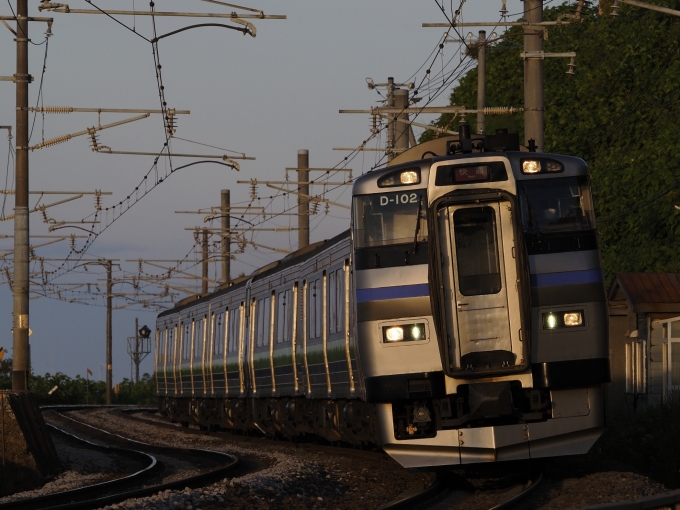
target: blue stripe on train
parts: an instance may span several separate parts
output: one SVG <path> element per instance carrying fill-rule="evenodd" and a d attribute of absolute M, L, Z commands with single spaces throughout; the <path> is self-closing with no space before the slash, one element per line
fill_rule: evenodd
<path fill-rule="evenodd" d="M 531 287 L 537 287 L 556 286 L 603 282 L 603 277 L 602 272 L 599 268 L 595 270 L 574 271 L 557 273 L 535 274 L 531 274 Z"/>
<path fill-rule="evenodd" d="M 429 296 L 429 284 L 426 283 L 422 284 L 408 285 L 400 286 L 375 288 L 365 289 L 357 289 L 357 302 L 359 303 L 372 301 L 385 300 L 400 298 L 407 298 Z"/>

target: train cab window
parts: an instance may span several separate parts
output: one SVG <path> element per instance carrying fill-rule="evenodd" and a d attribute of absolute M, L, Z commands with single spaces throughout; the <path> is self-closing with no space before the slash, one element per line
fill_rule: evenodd
<path fill-rule="evenodd" d="M 561 178 L 528 180 L 519 182 L 519 196 L 522 208 L 522 219 L 525 232 L 536 234 L 590 230 L 594 229 L 594 221 L 592 201 L 589 181 L 586 176 Z"/>
<path fill-rule="evenodd" d="M 427 207 L 425 189 L 407 191 L 358 196 L 354 197 L 354 238 L 357 248 L 388 245 L 413 242 L 417 233 L 419 243 L 427 239 L 426 211 Z"/>
<path fill-rule="evenodd" d="M 157 329 L 157 339 L 158 337 L 157 349 L 158 359 L 161 360 L 165 352 L 165 341 L 167 334 L 167 329 L 163 330 Z"/>
<path fill-rule="evenodd" d="M 199 319 L 194 322 L 194 359 L 198 360 L 202 359 L 203 337 L 204 323 L 204 319 Z"/>
<path fill-rule="evenodd" d="M 495 294 L 501 291 L 501 279 L 496 234 L 496 222 L 494 210 L 490 207 L 477 207 L 456 210 L 454 214 L 454 225 L 456 252 L 456 259 L 460 291 L 462 295 L 469 296 Z"/>
<path fill-rule="evenodd" d="M 257 307 L 256 340 L 256 346 L 260 347 L 269 345 L 269 341 L 271 321 L 271 297 L 267 297 L 257 300 Z"/>

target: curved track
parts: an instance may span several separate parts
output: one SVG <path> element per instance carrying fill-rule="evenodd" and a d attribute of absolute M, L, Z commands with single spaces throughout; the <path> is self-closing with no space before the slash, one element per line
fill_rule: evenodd
<path fill-rule="evenodd" d="M 7 503 L 0 505 L 0 510 L 36 509 L 52 510 L 72 508 L 93 508 L 100 507 L 128 499 L 149 496 L 164 490 L 200 486 L 220 478 L 233 474 L 238 463 L 239 459 L 233 455 L 217 451 L 186 448 L 163 447 L 149 444 L 123 437 L 92 426 L 58 412 L 59 416 L 74 423 L 74 428 L 88 430 L 87 435 L 96 437 L 108 443 L 133 444 L 135 449 L 126 448 L 119 446 L 102 446 L 64 430 L 50 423 L 47 424 L 54 429 L 86 444 L 88 448 L 98 448 L 146 461 L 146 467 L 132 474 L 112 480 L 62 492 Z M 146 484 L 164 464 L 149 452 L 160 454 L 167 457 L 181 457 L 185 462 L 188 458 L 201 459 L 201 464 L 207 461 L 219 467 L 169 482 Z"/>

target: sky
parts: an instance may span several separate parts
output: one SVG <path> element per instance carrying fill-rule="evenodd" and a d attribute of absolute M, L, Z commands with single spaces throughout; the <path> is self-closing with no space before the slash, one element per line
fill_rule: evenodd
<path fill-rule="evenodd" d="M 187 260 L 180 268 L 188 274 L 201 276 L 192 228 L 205 226 L 202 214 L 176 214 L 220 205 L 220 189 L 230 189 L 232 206 L 266 206 L 270 212 L 294 211 L 295 198 L 285 197 L 261 184 L 257 186 L 257 199 L 252 201 L 250 185 L 237 184 L 237 180 L 286 180 L 285 167 L 296 167 L 298 149 L 310 150 L 310 167 L 351 168 L 355 177 L 385 162 L 383 153 L 372 151 L 354 153 L 332 149 L 357 147 L 370 136 L 370 116 L 339 114 L 339 109 L 364 109 L 380 105 L 383 98 L 365 84 L 368 77 L 381 84 L 393 76 L 398 83 L 413 81 L 419 86 L 420 105 L 445 106 L 457 75 L 477 65 L 461 55 L 459 43 L 438 47 L 445 29 L 421 27 L 426 22 L 444 23 L 461 4 L 444 3 L 445 15 L 436 1 L 374 0 L 345 0 L 338 2 L 261 0 L 240 4 L 272 14 L 287 15 L 287 20 L 250 20 L 257 28 L 257 38 L 217 27 L 194 28 L 159 40 L 157 51 L 167 107 L 191 111 L 178 117 L 177 130 L 170 144 L 171 152 L 208 155 L 243 153 L 256 160 L 239 160 L 240 172 L 219 164 L 199 164 L 170 173 L 171 169 L 200 159 L 162 157 L 154 168 L 154 156 L 104 154 L 92 152 L 89 135 L 30 152 L 29 187 L 31 191 L 103 191 L 99 224 L 82 224 L 47 232 L 56 222 L 93 221 L 96 199 L 91 195 L 46 209 L 48 224 L 39 211 L 31 214 L 31 242 L 51 282 L 62 289 L 61 298 L 42 286 L 33 284 L 30 304 L 31 360 L 34 374 L 62 372 L 72 377 L 92 369 L 95 380 L 104 378 L 106 321 L 104 269 L 82 262 L 99 258 L 114 259 L 114 279 L 126 277 L 128 281 L 114 284 L 114 293 L 154 293 L 159 287 L 134 288 L 129 277 L 140 274 L 138 260 Z M 29 69 L 35 80 L 30 86 L 30 104 L 36 106 L 42 79 L 40 103 L 46 107 L 160 109 L 160 101 L 152 46 L 153 20 L 148 16 L 115 16 L 123 25 L 104 15 L 38 12 L 36 0 L 30 0 L 29 15 L 55 18 L 45 54 L 45 23 L 30 23 Z M 134 318 L 154 329 L 157 311 L 130 303 L 147 298 L 126 296 L 114 299 L 113 321 L 113 383 L 132 375 L 125 339 L 134 335 Z M 98 132 L 98 143 L 116 151 L 161 152 L 166 141 L 161 115 L 153 116 Z M 35 115 L 30 144 L 133 117 L 137 114 L 72 113 Z M 323 204 L 311 219 L 311 243 L 333 236 L 349 227 L 349 210 Z M 6 279 L 12 263 L 0 262 L 0 344 L 11 354 L 12 295 Z M 232 278 L 281 257 L 282 253 L 250 246 L 232 262 Z M 462 21 L 500 21 L 501 0 L 470 0 L 462 3 Z M 197 0 L 155 0 L 155 11 L 230 13 L 232 8 Z M 70 9 L 117 9 L 149 11 L 149 3 L 138 0 L 69 1 Z M 0 76 L 10 76 L 16 72 L 14 35 L 0 25 Z M 296 249 L 297 232 L 249 232 L 255 242 L 287 250 Z M 0 84 L 0 125 L 15 125 L 14 84 L 3 80 Z M 215 22 L 229 24 L 229 20 L 155 17 L 157 36 L 198 23 Z M 5 169 L 6 189 L 13 189 L 14 166 L 6 131 L 0 129 L 0 171 Z M 271 219 L 245 217 L 260 228 L 295 227 L 295 215 L 279 215 Z M 349 205 L 352 187 L 344 185 L 328 192 L 320 184 L 312 189 L 333 201 Z M 74 195 L 30 195 L 29 206 L 50 204 Z M 507 0 L 508 20 L 516 20 L 524 5 L 520 0 Z M 52 240 L 33 236 L 59 234 L 86 236 L 37 247 Z M 13 235 L 13 221 L 0 221 L 0 237 Z M 0 2 L 0 15 L 10 15 L 17 1 Z M 0 255 L 12 251 L 12 238 L 0 239 Z M 12 215 L 13 199 L 10 194 L 3 203 L 2 216 Z M 88 295 L 86 287 L 68 293 L 68 288 L 87 282 L 99 296 Z M 165 270 L 144 263 L 143 274 L 158 275 Z M 172 280 L 176 286 L 196 288 L 195 279 Z M 152 372 L 153 353 L 141 363 L 141 372 Z M 33 262 L 34 282 L 40 283 L 40 262 Z M 368 143 L 366 147 L 383 147 L 383 134 Z M 219 267 L 210 264 L 210 278 L 219 277 Z M 89 228 L 100 234 L 86 245 Z M 328 178 L 337 182 L 348 174 L 340 172 Z M 416 121 L 428 123 L 436 117 L 420 116 Z M 460 28 L 463 36 L 480 28 Z M 442 87 L 442 68 L 448 79 Z"/>

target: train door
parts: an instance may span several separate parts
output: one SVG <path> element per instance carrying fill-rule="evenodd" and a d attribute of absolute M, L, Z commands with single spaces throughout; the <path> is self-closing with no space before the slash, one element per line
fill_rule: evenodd
<path fill-rule="evenodd" d="M 439 211 L 439 223 L 442 251 L 442 268 L 446 299 L 445 304 L 451 369 L 465 371 L 481 371 L 507 368 L 524 363 L 520 342 L 521 334 L 521 325 L 511 204 L 505 200 L 491 203 L 456 205 L 447 207 Z"/>

